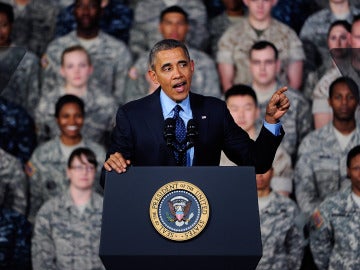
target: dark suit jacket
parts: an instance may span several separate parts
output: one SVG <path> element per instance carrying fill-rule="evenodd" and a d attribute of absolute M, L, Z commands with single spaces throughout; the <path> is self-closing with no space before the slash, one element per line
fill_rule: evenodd
<path fill-rule="evenodd" d="M 193 166 L 218 166 L 220 160 L 221 150 L 223 150 L 230 160 L 239 165 L 255 166 L 256 173 L 265 173 L 272 165 L 276 150 L 284 134 L 283 130 L 281 136 L 275 136 L 265 128 L 263 127 L 256 141 L 251 140 L 246 132 L 236 125 L 224 101 L 213 97 L 207 97 L 194 93 L 190 93 L 190 104 L 193 116 L 198 129 L 199 135 L 194 145 L 194 155 Z M 160 89 L 157 89 L 154 93 L 143 98 L 128 103 L 119 108 L 116 117 L 116 125 L 112 133 L 111 144 L 107 153 L 107 159 L 111 153 L 120 152 L 126 159 L 130 159 L 133 166 L 175 166 L 175 160 L 171 148 L 167 146 L 163 135 L 164 129 L 164 120 L 160 102 Z"/>

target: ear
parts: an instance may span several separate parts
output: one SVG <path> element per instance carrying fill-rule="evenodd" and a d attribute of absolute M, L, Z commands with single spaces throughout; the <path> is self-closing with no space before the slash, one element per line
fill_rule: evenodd
<path fill-rule="evenodd" d="M 63 66 L 61 66 L 60 70 L 60 74 L 64 79 L 65 77 L 65 72 Z"/>
<path fill-rule="evenodd" d="M 150 69 L 148 71 L 148 76 L 151 80 L 153 83 L 158 84 L 159 84 L 159 83 L 157 79 L 157 75 L 156 75 L 155 71 L 154 71 Z"/>
<path fill-rule="evenodd" d="M 256 109 L 256 119 L 259 119 L 260 117 L 261 111 L 260 113 L 260 109 L 258 106 Z"/>
<path fill-rule="evenodd" d="M 278 0 L 273 0 L 272 7 L 273 5 L 273 7 L 277 4 Z"/>
<path fill-rule="evenodd" d="M 193 60 L 190 60 L 190 63 L 191 71 L 194 72 L 195 64 Z"/>
<path fill-rule="evenodd" d="M 67 168 L 66 171 L 67 178 L 70 179 L 71 177 L 71 172 L 69 168 Z"/>
<path fill-rule="evenodd" d="M 250 0 L 243 0 L 243 2 L 247 7 L 248 5 L 248 1 Z"/>
<path fill-rule="evenodd" d="M 94 69 L 93 65 L 90 65 L 89 71 L 89 75 L 92 75 L 94 70 Z"/>
<path fill-rule="evenodd" d="M 277 59 L 276 62 L 276 70 L 277 74 L 279 74 L 281 69 L 281 63 L 280 59 Z"/>

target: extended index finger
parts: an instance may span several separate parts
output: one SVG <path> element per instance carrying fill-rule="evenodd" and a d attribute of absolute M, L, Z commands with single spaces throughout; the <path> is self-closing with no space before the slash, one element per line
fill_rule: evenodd
<path fill-rule="evenodd" d="M 287 88 L 289 87 L 285 86 L 283 87 L 279 89 L 278 89 L 276 93 L 280 95 L 282 93 L 283 93 L 289 89 Z"/>

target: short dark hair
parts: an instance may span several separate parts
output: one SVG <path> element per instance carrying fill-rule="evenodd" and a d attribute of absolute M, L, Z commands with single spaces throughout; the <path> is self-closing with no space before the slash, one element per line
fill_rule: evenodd
<path fill-rule="evenodd" d="M 2 13 L 6 15 L 8 19 L 8 21 L 12 24 L 14 21 L 14 14 L 13 7 L 10 5 L 6 3 L 0 2 L 0 13 Z"/>
<path fill-rule="evenodd" d="M 346 164 L 348 169 L 349 168 L 350 168 L 351 163 L 352 159 L 356 157 L 356 156 L 360 154 L 360 145 L 358 145 L 354 147 L 348 152 Z"/>
<path fill-rule="evenodd" d="M 75 158 L 80 158 L 78 159 L 82 160 L 82 156 L 85 156 L 88 162 L 94 166 L 96 168 L 98 163 L 97 162 L 95 153 L 90 149 L 85 147 L 80 147 L 73 150 L 68 159 L 67 166 L 69 168 L 71 167 L 72 163 Z"/>
<path fill-rule="evenodd" d="M 337 26 L 343 26 L 346 30 L 346 31 L 350 33 L 351 31 L 351 25 L 348 21 L 344 20 L 337 20 L 332 23 L 331 24 L 328 29 L 327 37 L 328 37 L 332 29 Z"/>
<path fill-rule="evenodd" d="M 275 57 L 275 59 L 278 59 L 279 54 L 278 50 L 274 44 L 266 40 L 262 40 L 255 42 L 251 47 L 251 48 L 249 52 L 249 58 L 251 55 L 252 51 L 257 50 L 262 50 L 268 47 L 271 47 L 273 49 Z"/>
<path fill-rule="evenodd" d="M 71 46 L 64 49 L 61 55 L 61 65 L 65 64 L 64 63 L 64 58 L 66 54 L 71 52 L 78 51 L 84 52 L 86 54 L 88 61 L 88 62 L 91 66 L 92 63 L 90 55 L 86 49 L 83 46 L 79 45 L 73 45 L 75 46 Z"/>
<path fill-rule="evenodd" d="M 357 84 L 351 77 L 345 76 L 341 76 L 343 77 L 339 77 L 333 81 L 330 85 L 329 90 L 329 97 L 330 99 L 333 95 L 334 89 L 337 84 L 344 83 L 348 86 L 350 90 L 355 97 L 358 102 L 359 100 L 359 89 Z"/>
<path fill-rule="evenodd" d="M 228 100 L 229 97 L 234 96 L 240 95 L 241 96 L 249 96 L 253 99 L 256 106 L 258 106 L 258 102 L 256 94 L 252 87 L 249 86 L 244 84 L 235 84 L 225 92 L 225 100 Z"/>
<path fill-rule="evenodd" d="M 351 31 L 353 31 L 353 29 L 354 23 L 360 21 L 360 14 L 358 14 L 354 16 L 353 19 L 351 26 Z"/>
<path fill-rule="evenodd" d="M 179 6 L 175 5 L 174 5 L 162 10 L 162 12 L 160 14 L 160 22 L 162 22 L 164 18 L 165 15 L 169 13 L 179 13 L 183 15 L 185 19 L 186 23 L 188 23 L 188 14 L 184 9 Z"/>
<path fill-rule="evenodd" d="M 74 103 L 78 105 L 84 117 L 85 114 L 84 103 L 82 99 L 74 95 L 67 94 L 60 97 L 57 101 L 55 105 L 55 117 L 58 118 L 61 110 L 65 104 Z"/>
<path fill-rule="evenodd" d="M 155 66 L 154 65 L 156 54 L 160 51 L 169 50 L 177 48 L 182 48 L 185 53 L 186 57 L 190 60 L 190 55 L 187 48 L 183 42 L 172 39 L 164 39 L 156 43 L 150 51 L 149 56 L 148 63 L 151 69 L 154 70 Z"/>

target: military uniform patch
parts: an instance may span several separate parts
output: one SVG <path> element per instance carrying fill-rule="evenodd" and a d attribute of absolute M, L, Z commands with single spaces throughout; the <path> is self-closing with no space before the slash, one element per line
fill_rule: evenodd
<path fill-rule="evenodd" d="M 34 165 L 29 161 L 25 164 L 25 171 L 26 175 L 30 177 L 34 175 L 36 171 L 36 169 Z"/>
<path fill-rule="evenodd" d="M 320 228 L 321 227 L 323 223 L 323 219 L 319 210 L 317 209 L 313 214 L 312 216 L 313 222 L 316 228 Z"/>
<path fill-rule="evenodd" d="M 167 184 L 159 188 L 154 195 L 150 204 L 150 218 L 153 225 L 158 232 L 159 233 L 166 238 L 175 241 L 183 241 L 188 240 L 198 235 L 205 227 L 209 218 L 210 208 L 205 194 L 196 186 L 188 182 L 180 181 L 176 181 Z"/>

